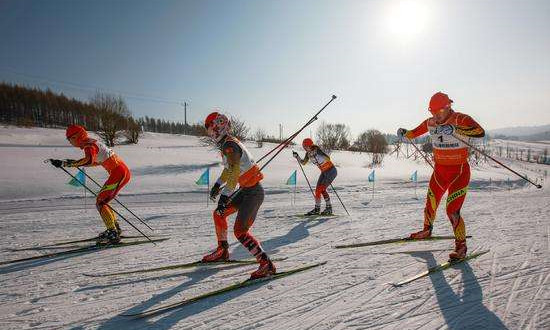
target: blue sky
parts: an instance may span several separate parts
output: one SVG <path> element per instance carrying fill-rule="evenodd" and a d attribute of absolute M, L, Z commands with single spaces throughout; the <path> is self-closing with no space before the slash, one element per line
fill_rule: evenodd
<path fill-rule="evenodd" d="M 50 88 L 85 100 L 97 89 L 123 93 L 136 117 L 146 115 L 174 120 L 183 120 L 183 107 L 177 103 L 189 102 L 189 122 L 201 121 L 213 107 L 238 115 L 254 129 L 260 127 L 272 134 L 278 134 L 278 123 L 283 124 L 285 135 L 296 129 L 334 94 L 339 97 L 322 116 L 323 121 L 349 124 L 354 135 L 371 128 L 393 133 L 399 127 L 412 128 L 428 116 L 427 103 L 433 93 L 440 90 L 448 93 L 455 102 L 455 109 L 471 115 L 488 129 L 510 126 L 550 124 L 550 1 L 448 1 L 444 0 L 408 1 L 379 0 L 347 1 L 302 0 L 286 1 L 115 1 L 98 0 L 90 1 L 17 1 L 1 0 L 0 5 L 0 80 Z"/>

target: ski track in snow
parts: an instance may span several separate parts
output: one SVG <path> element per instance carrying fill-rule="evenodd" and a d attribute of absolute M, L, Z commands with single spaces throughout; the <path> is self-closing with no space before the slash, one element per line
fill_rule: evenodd
<path fill-rule="evenodd" d="M 194 303 L 147 319 L 129 319 L 119 314 L 143 311 L 217 289 L 246 279 L 256 265 L 181 269 L 119 276 L 89 277 L 82 274 L 118 272 L 196 261 L 216 245 L 211 215 L 213 204 L 206 208 L 204 190 L 188 191 L 129 191 L 119 198 L 156 230 L 154 235 L 168 235 L 172 238 L 155 246 L 148 244 L 0 266 L 0 329 L 52 329 L 65 328 L 88 329 L 461 329 L 465 328 L 508 329 L 550 329 L 550 209 L 547 189 L 538 190 L 517 184 L 511 189 L 494 189 L 481 182 L 469 191 L 462 213 L 466 221 L 469 251 L 492 249 L 488 254 L 397 288 L 386 284 L 412 276 L 446 259 L 454 244 L 452 240 L 390 244 L 350 249 L 333 249 L 334 245 L 401 237 L 421 227 L 426 179 L 418 187 L 418 199 L 414 199 L 414 185 L 392 179 L 378 182 L 375 197 L 372 201 L 370 187 L 346 179 L 346 168 L 338 168 L 343 182 L 334 183 L 353 218 L 346 216 L 337 199 L 332 199 L 338 218 L 302 219 L 294 216 L 311 208 L 310 193 L 307 187 L 299 187 L 296 206 L 290 206 L 290 197 L 281 186 L 266 185 L 267 196 L 252 230 L 273 258 L 289 258 L 276 264 L 281 271 L 315 262 L 328 261 L 324 266 Z M 101 226 L 92 200 L 66 195 L 0 201 L 0 227 L 5 237 L 0 243 L 0 261 L 36 255 L 58 250 L 9 252 L 8 248 L 20 248 L 95 235 Z M 189 167 L 178 168 L 169 163 L 140 165 L 147 177 L 165 177 L 167 172 L 180 174 L 197 169 L 190 175 L 196 178 L 204 166 L 214 165 L 215 157 L 198 157 Z M 434 226 L 436 235 L 452 235 L 450 223 L 446 218 L 442 203 Z M 231 235 L 229 236 L 232 258 L 251 258 Z M 190 145 L 181 148 L 159 138 L 169 151 L 181 155 Z M 121 222 L 126 234 L 135 234 L 130 227 Z M 35 152 L 44 148 L 25 148 Z"/>

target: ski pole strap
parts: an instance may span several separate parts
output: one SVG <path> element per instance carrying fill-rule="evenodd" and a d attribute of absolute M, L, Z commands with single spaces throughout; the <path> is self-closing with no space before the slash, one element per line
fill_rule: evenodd
<path fill-rule="evenodd" d="M 452 135 L 458 140 L 468 146 L 485 156 L 489 158 L 506 169 L 515 174 L 524 180 L 528 182 L 538 188 L 542 188 L 542 185 L 534 183 L 529 179 L 527 177 L 520 174 L 514 170 L 507 166 L 490 155 L 486 153 L 470 143 L 453 133 Z"/>

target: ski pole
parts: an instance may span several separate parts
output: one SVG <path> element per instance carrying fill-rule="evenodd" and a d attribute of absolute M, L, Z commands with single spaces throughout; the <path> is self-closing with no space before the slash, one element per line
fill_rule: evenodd
<path fill-rule="evenodd" d="M 316 120 L 318 115 L 334 100 L 336 99 L 336 95 L 332 95 L 331 100 L 324 105 L 301 129 L 296 132 L 291 136 L 274 148 L 269 152 L 258 160 L 258 162 L 266 157 L 278 148 L 280 148 L 259 170 L 260 173 L 288 144 L 308 126 Z M 228 198 L 228 205 L 231 201 L 232 197 L 236 195 L 241 189 L 240 187 L 232 192 Z"/>
<path fill-rule="evenodd" d="M 275 147 L 259 159 L 257 162 L 260 162 L 277 149 L 282 146 L 283 146 L 283 148 L 287 145 L 308 126 L 316 120 L 318 119 L 317 116 L 333 101 L 338 97 L 336 95 L 332 95 L 331 100 L 326 103 L 315 115 L 311 117 L 309 121 L 304 125 L 296 132 L 280 143 Z"/>
<path fill-rule="evenodd" d="M 351 216 L 341 199 L 333 186 L 332 183 L 330 185 L 333 191 L 337 197 L 344 209 L 348 215 L 348 216 L 352 217 Z"/>
<path fill-rule="evenodd" d="M 460 137 L 453 133 L 452 135 L 458 140 L 468 146 L 485 156 L 489 158 L 506 169 L 515 174 L 526 181 L 538 188 L 542 188 L 542 185 L 534 183 L 526 177 L 520 174 L 504 164 L 473 145 Z"/>
<path fill-rule="evenodd" d="M 430 160 L 425 156 L 425 155 L 416 145 L 410 138 L 409 140 L 410 142 L 413 146 L 421 155 L 430 166 L 434 169 L 434 167 Z"/>
<path fill-rule="evenodd" d="M 146 238 L 154 245 L 156 245 L 157 244 L 150 239 L 152 238 L 150 238 L 134 225 L 112 207 L 110 205 L 106 204 L 112 211 L 116 213 L 119 217 L 125 221 L 142 235 Z M 65 173 L 74 179 L 77 180 L 75 176 L 74 176 L 63 167 L 60 167 Z M 97 197 L 97 194 L 93 191 L 86 185 L 82 184 L 83 187 L 95 196 Z M 50 160 L 46 160 L 51 162 L 51 158 Z"/>
<path fill-rule="evenodd" d="M 305 172 L 302 165 L 298 159 L 297 160 L 297 161 L 305 178 L 311 192 L 313 197 L 315 198 L 315 195 L 312 188 L 307 176 L 305 173 Z"/>
<path fill-rule="evenodd" d="M 116 202 L 130 213 L 138 220 L 152 231 L 155 231 L 150 226 L 139 217 L 130 210 L 121 202 L 115 197 L 114 199 Z M 75 167 L 81 172 L 89 179 L 99 187 L 101 188 L 102 186 L 89 175 L 79 167 Z"/>

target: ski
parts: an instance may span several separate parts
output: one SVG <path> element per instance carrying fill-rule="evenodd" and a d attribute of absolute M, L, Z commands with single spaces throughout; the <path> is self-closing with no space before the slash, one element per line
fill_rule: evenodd
<path fill-rule="evenodd" d="M 447 269 L 454 265 L 467 261 L 480 256 L 489 252 L 491 250 L 483 250 L 483 251 L 472 253 L 466 256 L 465 258 L 456 260 L 448 260 L 448 261 L 435 266 L 429 268 L 425 271 L 418 274 L 414 276 L 396 283 L 389 283 L 395 287 L 399 287 L 405 284 L 407 284 L 416 280 L 427 276 L 430 274 Z"/>
<path fill-rule="evenodd" d="M 442 240 L 455 239 L 455 236 L 431 236 L 430 238 L 420 239 L 413 239 L 408 237 L 382 240 L 369 242 L 349 244 L 347 245 L 337 245 L 333 247 L 339 249 L 344 248 L 354 248 L 368 246 L 387 244 L 394 243 L 416 242 L 417 241 L 427 241 Z M 471 238 L 471 236 L 466 236 L 466 238 Z"/>
<path fill-rule="evenodd" d="M 319 215 L 311 215 L 299 214 L 295 216 L 297 217 L 307 219 L 327 218 L 333 218 L 341 216 L 337 214 L 325 215 L 317 214 Z"/>
<path fill-rule="evenodd" d="M 117 244 L 97 245 L 92 245 L 79 248 L 62 251 L 36 256 L 24 258 L 5 261 L 1 261 L 0 264 L 1 265 L 11 264 L 21 262 L 35 260 L 44 259 L 66 255 L 75 254 L 85 252 L 101 250 L 129 246 L 138 245 L 148 243 L 152 241 L 146 240 L 141 240 L 139 241 L 125 242 L 121 242 Z M 153 239 L 152 242 L 157 242 L 161 242 L 170 239 L 168 238 L 161 238 L 159 239 Z"/>
<path fill-rule="evenodd" d="M 65 248 L 64 245 L 76 244 L 81 243 L 89 242 L 97 240 L 99 238 L 96 236 L 94 237 L 88 238 L 69 241 L 63 241 L 50 244 L 35 246 L 36 247 L 15 248 L 11 248 L 5 249 L 11 252 L 25 251 L 34 250 L 53 249 L 60 248 Z M 122 235 L 120 239 L 132 239 L 141 238 L 144 236 L 126 236 Z M 154 237 L 156 236 L 151 236 Z"/>
<path fill-rule="evenodd" d="M 273 280 L 307 270 L 326 264 L 326 261 L 319 263 L 313 264 L 306 266 L 297 268 L 282 272 L 279 272 L 272 276 L 258 279 L 250 279 L 213 291 L 174 303 L 147 310 L 143 312 L 130 314 L 121 314 L 122 316 L 140 318 L 148 317 L 163 313 L 170 310 L 185 306 L 194 302 L 215 296 L 242 288 Z"/>
<path fill-rule="evenodd" d="M 170 265 L 153 268 L 141 269 L 134 270 L 130 271 L 117 272 L 113 273 L 93 274 L 89 274 L 85 273 L 82 275 L 90 277 L 103 277 L 134 274 L 161 271 L 169 270 L 190 268 L 195 267 L 203 267 L 223 265 L 249 265 L 258 263 L 256 260 L 225 260 L 227 261 L 211 262 L 206 262 L 198 261 L 187 263 Z M 288 258 L 279 258 L 277 259 L 272 259 L 273 262 L 282 261 Z"/>

